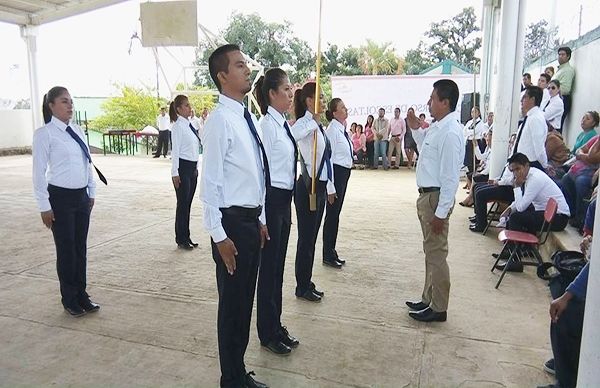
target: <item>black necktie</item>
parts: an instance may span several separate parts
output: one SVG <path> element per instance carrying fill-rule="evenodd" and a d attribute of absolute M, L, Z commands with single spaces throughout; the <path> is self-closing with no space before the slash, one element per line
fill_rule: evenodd
<path fill-rule="evenodd" d="M 79 145 L 87 159 L 88 159 L 89 163 L 92 163 L 98 175 L 100 180 L 106 185 L 107 185 L 107 181 L 103 174 L 101 172 L 93 163 L 87 147 L 81 138 L 77 135 L 75 133 L 70 126 L 67 126 L 66 131 Z"/>
<path fill-rule="evenodd" d="M 324 140 L 325 144 L 323 155 L 324 160 L 325 160 L 327 171 L 327 177 L 329 181 L 332 181 L 333 177 L 333 173 L 331 163 L 331 156 L 332 152 L 331 150 L 331 146 L 321 124 L 319 124 L 319 128 Z"/>
<path fill-rule="evenodd" d="M 523 196 L 525 193 L 525 181 L 521 186 L 521 191 Z"/>
<path fill-rule="evenodd" d="M 198 131 L 190 122 L 189 126 L 192 131 L 194 134 L 198 139 L 200 142 L 199 134 L 198 136 Z"/>
<path fill-rule="evenodd" d="M 352 148 L 351 141 L 348 134 L 346 130 L 344 128 L 343 132 L 346 139 L 349 145 L 350 149 L 350 155 L 352 161 L 353 159 L 353 152 Z"/>
<path fill-rule="evenodd" d="M 244 107 L 244 117 L 246 120 L 249 128 L 260 150 L 262 155 L 263 165 L 265 180 L 266 187 L 267 189 L 271 187 L 271 182 L 267 156 L 263 145 L 261 140 L 255 127 L 249 111 Z"/>
<path fill-rule="evenodd" d="M 516 154 L 517 152 L 518 147 L 526 121 L 528 116 L 526 115 L 520 128 L 513 148 L 513 152 L 512 155 Z"/>
<path fill-rule="evenodd" d="M 548 101 L 544 107 L 543 110 L 545 113 L 545 110 L 548 106 L 550 104 L 550 100 L 548 100 Z"/>
<path fill-rule="evenodd" d="M 297 174 L 297 170 L 298 150 L 297 145 L 295 140 L 291 133 L 288 123 L 284 119 L 284 124 L 283 124 L 287 134 L 291 141 L 293 145 L 294 149 L 294 185 L 295 187 L 295 183 Z"/>

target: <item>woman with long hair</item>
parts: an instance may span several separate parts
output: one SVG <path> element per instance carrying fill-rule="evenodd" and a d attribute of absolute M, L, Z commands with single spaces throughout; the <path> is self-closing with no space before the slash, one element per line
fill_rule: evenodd
<path fill-rule="evenodd" d="M 373 127 L 374 117 L 373 115 L 368 115 L 366 123 L 364 127 L 364 131 L 366 138 L 366 153 L 369 170 L 377 167 L 374 162 L 374 153 L 375 135 L 373 131 Z"/>
<path fill-rule="evenodd" d="M 86 291 L 87 241 L 91 211 L 95 202 L 96 185 L 94 179 L 90 153 L 82 129 L 71 121 L 73 114 L 73 101 L 67 89 L 56 85 L 43 98 L 43 113 L 45 125 L 35 131 L 32 148 L 33 160 L 33 183 L 36 200 L 40 211 L 43 224 L 52 231 L 56 247 L 58 279 L 60 283 L 61 301 L 66 312 L 76 317 L 99 310 L 100 306 L 92 301 Z M 98 172 L 102 181 L 106 183 L 104 177 Z"/>
<path fill-rule="evenodd" d="M 262 132 L 262 141 L 268 161 L 271 185 L 267 190 L 265 206 L 266 223 L 270 238 L 264 245 L 259 269 L 257 295 L 257 329 L 261 345 L 276 354 L 282 355 L 289 354 L 300 342 L 291 336 L 281 322 L 283 277 L 291 224 L 291 203 L 295 185 L 298 153 L 297 146 L 285 117 L 292 104 L 293 94 L 290 82 L 286 72 L 278 68 L 273 68 L 266 71 L 255 84 L 254 93 L 263 115 L 259 122 Z"/>
<path fill-rule="evenodd" d="M 295 294 L 298 297 L 311 302 L 320 302 L 324 294 L 318 290 L 312 280 L 312 271 L 314 260 L 315 248 L 318 232 L 322 219 L 326 201 L 332 204 L 335 199 L 335 190 L 333 172 L 331 164 L 331 147 L 320 123 L 320 114 L 324 110 L 323 95 L 319 97 L 320 105 L 317 112 L 315 107 L 316 83 L 308 82 L 300 89 L 296 90 L 294 97 L 294 110 L 296 121 L 290 130 L 297 142 L 300 153 L 301 174 L 297 182 L 294 197 L 297 216 L 298 230 L 298 238 L 295 267 L 297 284 Z M 313 167 L 316 172 L 316 210 L 311 210 L 309 195 L 312 189 Z M 316 165 L 313 166 L 313 140 L 316 135 L 317 141 Z"/>
<path fill-rule="evenodd" d="M 363 128 L 362 124 L 357 124 L 355 132 L 353 133 L 351 137 L 353 145 L 354 152 L 357 159 L 358 169 L 363 170 L 365 165 L 366 149 L 366 137 L 363 132 Z"/>
<path fill-rule="evenodd" d="M 169 114 L 172 125 L 171 133 L 172 149 L 172 166 L 171 175 L 177 198 L 175 225 L 175 237 L 178 248 L 188 250 L 195 248 L 199 245 L 191 241 L 189 227 L 191 206 L 197 185 L 200 142 L 197 130 L 188 119 L 191 113 L 191 106 L 186 95 L 178 95 L 169 105 Z"/>

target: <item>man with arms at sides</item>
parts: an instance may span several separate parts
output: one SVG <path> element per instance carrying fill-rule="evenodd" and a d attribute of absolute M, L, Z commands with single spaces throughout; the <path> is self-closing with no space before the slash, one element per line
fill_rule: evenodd
<path fill-rule="evenodd" d="M 417 203 L 417 211 L 423 235 L 423 248 L 425 255 L 426 276 L 421 301 L 406 301 L 411 310 L 409 314 L 414 319 L 425 322 L 446 321 L 450 287 L 450 276 L 447 262 L 449 218 L 453 207 L 459 182 L 460 171 L 464 157 L 464 139 L 459 117 L 455 110 L 459 95 L 458 87 L 452 80 L 443 79 L 434 83 L 428 106 L 434 120 L 425 136 L 416 171 L 416 179 L 420 194 Z M 408 117 L 410 129 L 418 127 L 417 117 L 412 115 Z"/>
<path fill-rule="evenodd" d="M 203 220 L 205 228 L 211 236 L 212 253 L 216 266 L 217 285 L 219 297 L 217 322 L 219 355 L 221 371 L 220 387 L 267 387 L 254 379 L 253 372 L 246 373 L 244 355 L 248 344 L 253 302 L 262 247 L 269 238 L 265 220 L 264 206 L 266 189 L 270 184 L 268 163 L 262 142 L 257 132 L 258 122 L 243 104 L 244 97 L 251 90 L 250 71 L 246 60 L 237 45 L 228 44 L 217 48 L 209 58 L 209 72 L 220 93 L 218 106 L 205 123 L 203 142 L 205 146 L 202 166 L 201 189 L 200 195 L 204 209 Z"/>
<path fill-rule="evenodd" d="M 521 98 L 521 109 L 524 119 L 518 130 L 516 139 L 512 154 L 522 153 L 530 160 L 530 165 L 543 171 L 547 164 L 547 157 L 545 147 L 545 142 L 548 130 L 545 118 L 543 112 L 540 108 L 540 104 L 542 99 L 542 90 L 536 86 L 528 86 L 525 90 Z"/>
<path fill-rule="evenodd" d="M 396 107 L 394 110 L 394 117 L 390 121 L 390 135 L 388 151 L 388 159 L 391 166 L 392 155 L 395 149 L 396 153 L 395 166 L 391 169 L 398 169 L 403 161 L 402 148 L 402 144 L 406 130 L 405 124 L 405 120 L 400 117 L 400 108 Z"/>
<path fill-rule="evenodd" d="M 382 165 L 384 170 L 388 170 L 389 166 L 389 161 L 387 157 L 387 151 L 388 141 L 390 129 L 390 125 L 389 120 L 385 118 L 385 108 L 379 108 L 378 114 L 378 118 L 374 121 L 373 126 L 373 131 L 375 135 L 374 154 L 374 165 L 377 170 L 379 157 L 380 155 L 382 159 Z"/>
<path fill-rule="evenodd" d="M 564 105 L 564 111 L 561 120 L 561 127 L 558 131 L 562 133 L 564 122 L 571 109 L 571 100 L 573 83 L 575 76 L 575 69 L 570 65 L 570 61 L 572 52 L 569 47 L 564 46 L 558 49 L 558 59 L 559 65 L 556 74 L 552 77 L 560 82 L 561 94 Z"/>

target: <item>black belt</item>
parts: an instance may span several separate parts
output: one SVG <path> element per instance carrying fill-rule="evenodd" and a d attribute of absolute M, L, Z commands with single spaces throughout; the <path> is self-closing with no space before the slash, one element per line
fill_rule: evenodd
<path fill-rule="evenodd" d="M 237 206 L 233 206 L 228 208 L 220 208 L 220 211 L 225 215 L 239 217 L 248 218 L 252 218 L 254 219 L 259 217 L 262 212 L 262 205 L 254 208 L 248 208 Z"/>
<path fill-rule="evenodd" d="M 439 192 L 440 190 L 440 188 L 438 187 L 421 187 L 417 189 L 420 194 L 432 192 Z"/>

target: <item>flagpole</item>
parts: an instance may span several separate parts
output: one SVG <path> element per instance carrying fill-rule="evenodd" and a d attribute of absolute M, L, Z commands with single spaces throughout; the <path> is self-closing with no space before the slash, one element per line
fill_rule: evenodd
<path fill-rule="evenodd" d="M 321 104 L 320 97 L 320 81 L 321 59 L 321 43 L 322 21 L 322 0 L 319 0 L 319 17 L 318 40 L 317 48 L 316 67 L 315 95 L 314 100 L 314 112 L 318 114 L 320 111 Z M 317 206 L 316 183 L 318 178 L 316 176 L 317 150 L 318 130 L 315 130 L 313 138 L 313 152 L 312 169 L 311 192 L 309 195 L 309 204 L 310 211 L 317 211 Z"/>

